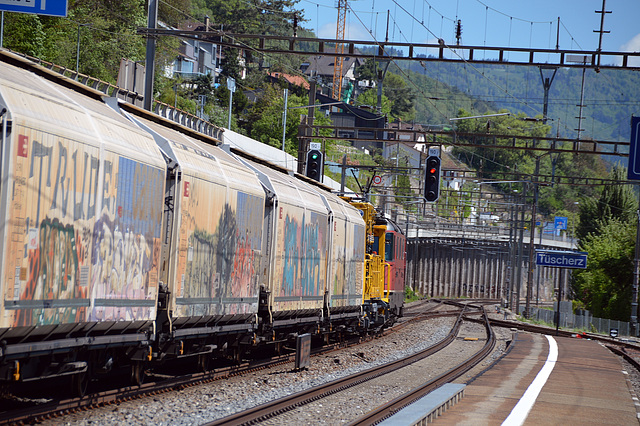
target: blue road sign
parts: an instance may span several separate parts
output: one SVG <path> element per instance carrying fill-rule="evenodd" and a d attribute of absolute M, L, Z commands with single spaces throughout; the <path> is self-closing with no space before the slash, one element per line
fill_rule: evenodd
<path fill-rule="evenodd" d="M 67 0 L 0 0 L 0 11 L 7 11 L 23 13 L 67 17 Z"/>
<path fill-rule="evenodd" d="M 632 121 L 630 145 L 629 151 L 628 164 L 628 180 L 640 180 L 640 117 L 632 117 Z"/>
<path fill-rule="evenodd" d="M 566 230 L 568 225 L 568 218 L 566 217 L 560 217 L 556 216 L 555 218 L 554 225 L 555 230 Z"/>
<path fill-rule="evenodd" d="M 536 265 L 543 266 L 566 268 L 586 269 L 587 265 L 587 252 L 575 252 L 553 251 L 536 251 Z"/>

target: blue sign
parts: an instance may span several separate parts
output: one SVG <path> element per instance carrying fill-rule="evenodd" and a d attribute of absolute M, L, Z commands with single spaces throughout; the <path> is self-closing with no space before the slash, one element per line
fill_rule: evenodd
<path fill-rule="evenodd" d="M 566 268 L 586 269 L 587 265 L 587 252 L 574 252 L 552 251 L 536 251 L 536 265 L 543 266 Z"/>
<path fill-rule="evenodd" d="M 568 225 L 568 218 L 566 217 L 560 217 L 556 216 L 555 218 L 554 225 L 555 230 L 566 230 Z"/>
<path fill-rule="evenodd" d="M 44 15 L 67 17 L 67 0 L 0 0 L 0 11 L 6 11 Z"/>
<path fill-rule="evenodd" d="M 640 117 L 632 117 L 632 121 L 630 145 L 629 151 L 628 164 L 628 180 L 640 180 Z"/>

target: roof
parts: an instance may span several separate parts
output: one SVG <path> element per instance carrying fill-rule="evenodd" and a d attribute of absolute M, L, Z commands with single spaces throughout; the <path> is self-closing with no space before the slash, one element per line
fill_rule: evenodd
<path fill-rule="evenodd" d="M 335 56 L 319 55 L 308 58 L 309 65 L 304 72 L 306 76 L 317 75 L 333 76 L 335 63 Z M 344 77 L 351 68 L 355 66 L 360 66 L 363 62 L 360 58 L 344 57 L 343 60 L 343 64 L 342 73 Z"/>
<path fill-rule="evenodd" d="M 269 73 L 269 76 L 275 79 L 279 79 L 281 78 L 288 82 L 289 84 L 303 87 L 304 89 L 309 90 L 310 86 L 308 82 L 304 77 L 300 76 L 291 75 L 283 73 L 277 72 Z"/>

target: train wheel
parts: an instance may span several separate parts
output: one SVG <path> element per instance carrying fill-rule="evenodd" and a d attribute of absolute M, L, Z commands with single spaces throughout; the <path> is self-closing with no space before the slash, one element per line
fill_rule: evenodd
<path fill-rule="evenodd" d="M 85 396 L 90 382 L 90 376 L 88 371 L 72 375 L 71 378 L 71 391 L 73 396 L 77 397 L 81 397 Z"/>
<path fill-rule="evenodd" d="M 144 382 L 145 373 L 144 370 L 144 362 L 140 361 L 134 361 L 131 366 L 131 383 L 137 386 L 141 386 Z"/>

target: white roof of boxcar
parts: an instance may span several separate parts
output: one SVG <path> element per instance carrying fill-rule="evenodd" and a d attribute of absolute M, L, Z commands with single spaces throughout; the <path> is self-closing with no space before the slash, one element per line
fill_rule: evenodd
<path fill-rule="evenodd" d="M 103 103 L 98 100 L 51 82 L 33 73 L 6 63 L 0 62 L 0 96 L 7 107 L 10 120 L 30 128 L 49 132 L 53 131 L 61 136 L 110 151 L 163 168 L 166 164 L 151 136 L 141 130 Z"/>
<path fill-rule="evenodd" d="M 134 120 L 160 137 L 156 141 L 165 155 L 178 163 L 183 171 L 208 181 L 214 181 L 249 194 L 264 196 L 261 186 L 255 173 L 231 155 L 220 148 L 195 139 L 189 136 L 146 119 L 135 116 Z"/>
<path fill-rule="evenodd" d="M 328 209 L 318 192 L 310 185 L 289 175 L 260 164 L 247 160 L 248 163 L 266 176 L 271 183 L 279 200 L 323 214 L 328 214 Z"/>
<path fill-rule="evenodd" d="M 298 166 L 298 162 L 297 158 L 284 152 L 280 149 L 263 143 L 227 129 L 226 128 L 223 137 L 223 142 L 234 148 L 241 150 L 266 161 L 292 171 L 297 171 Z M 340 184 L 327 176 L 323 176 L 323 184 L 336 191 L 340 189 Z"/>

